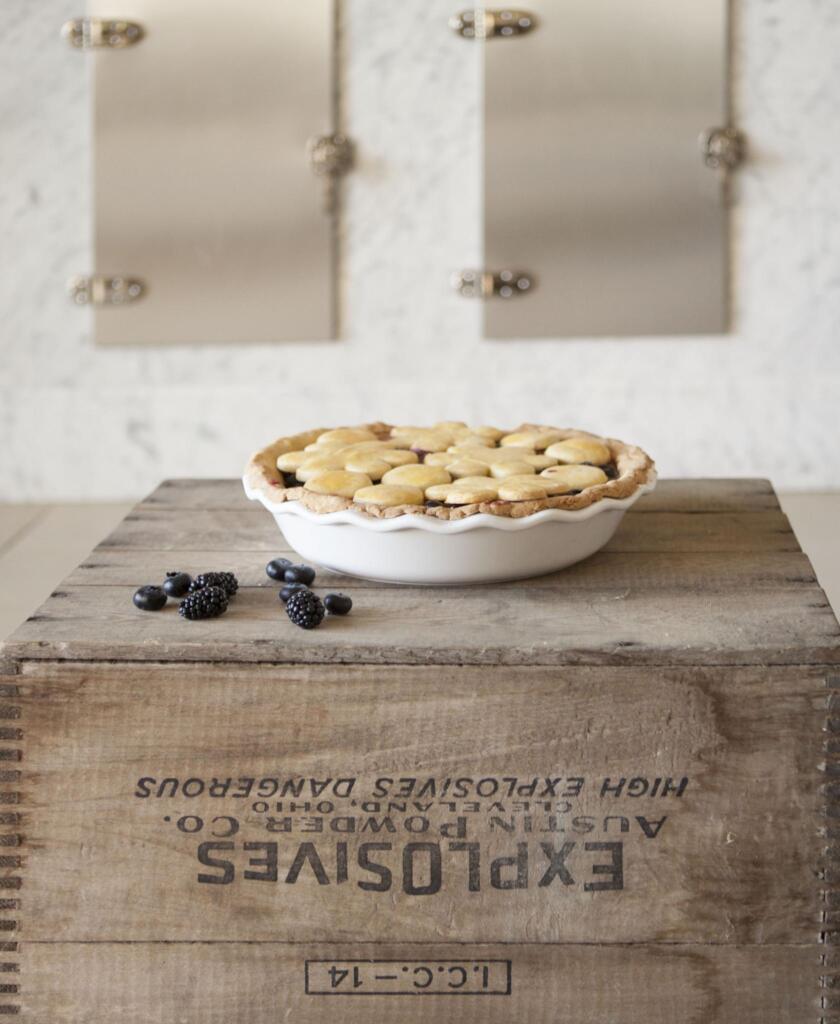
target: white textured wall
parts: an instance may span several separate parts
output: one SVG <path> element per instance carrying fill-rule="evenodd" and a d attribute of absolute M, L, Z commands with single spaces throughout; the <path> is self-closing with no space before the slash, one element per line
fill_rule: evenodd
<path fill-rule="evenodd" d="M 63 287 L 70 274 L 90 269 L 88 104 L 85 59 L 60 42 L 57 27 L 83 6 L 73 0 L 3 0 L 0 71 L 0 496 L 11 500 L 137 496 L 166 475 L 236 475 L 251 449 L 281 433 L 306 426 L 379 417 L 403 422 L 465 417 L 509 425 L 525 418 L 596 429 L 645 444 L 666 474 L 763 474 L 786 487 L 830 487 L 840 482 L 840 6 L 837 0 L 733 0 L 739 9 L 736 79 L 738 117 L 751 142 L 752 162 L 741 174 L 735 225 L 735 334 L 715 338 L 482 341 L 478 306 L 449 292 L 448 272 L 478 261 L 480 137 L 477 47 L 467 46 L 444 27 L 457 0 L 347 0 L 345 93 L 348 128 L 357 141 L 361 164 L 348 184 L 343 299 L 345 330 L 341 342 L 153 350 L 97 350 L 89 343 L 87 313 L 69 306 Z"/>

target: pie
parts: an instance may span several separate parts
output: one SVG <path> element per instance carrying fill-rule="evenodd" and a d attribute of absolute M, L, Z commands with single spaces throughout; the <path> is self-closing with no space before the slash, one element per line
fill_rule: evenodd
<path fill-rule="evenodd" d="M 414 513 L 452 521 L 480 513 L 519 518 L 547 509 L 581 510 L 600 500 L 627 498 L 655 475 L 654 463 L 641 448 L 582 431 L 526 423 L 510 431 L 488 426 L 471 427 L 460 421 L 445 421 L 431 427 L 395 426 L 379 422 L 353 427 L 313 430 L 277 440 L 251 457 L 244 477 L 247 484 L 274 502 L 297 501 L 316 514 L 351 509 L 379 519 Z"/>

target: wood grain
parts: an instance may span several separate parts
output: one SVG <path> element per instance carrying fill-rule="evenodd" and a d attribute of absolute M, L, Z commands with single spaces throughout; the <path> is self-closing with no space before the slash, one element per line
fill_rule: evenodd
<path fill-rule="evenodd" d="M 369 941 L 815 943 L 821 927 L 815 868 L 822 847 L 815 825 L 824 710 L 824 675 L 820 670 L 538 669 L 413 668 L 409 669 L 60 664 L 27 663 L 17 681 L 27 729 L 27 940 L 146 941 L 198 940 Z M 211 779 L 278 779 L 284 790 L 211 791 Z M 387 884 L 361 859 L 368 842 L 389 844 L 369 856 L 388 868 Z M 414 892 L 427 883 L 435 856 L 440 856 L 437 890 Z M 248 860 L 277 854 L 273 878 Z M 245 842 L 277 843 L 272 852 L 249 853 Z M 451 842 L 477 843 L 473 878 L 467 851 Z M 338 843 L 346 843 L 346 882 L 342 881 Z M 405 850 L 418 842 L 416 877 Z M 223 842 L 202 861 L 202 842 Z M 300 850 L 310 842 L 322 870 Z M 309 779 L 332 780 L 320 793 Z M 546 789 L 545 778 L 565 780 Z"/>
<path fill-rule="evenodd" d="M 219 619 L 195 622 L 181 620 L 173 604 L 156 614 L 139 612 L 131 602 L 131 589 L 95 586 L 60 588 L 3 646 L 6 657 L 15 658 L 320 663 L 534 665 L 603 664 L 764 664 L 835 663 L 840 662 L 840 630 L 822 591 L 814 587 L 765 590 L 744 588 L 711 594 L 679 590 L 638 591 L 631 587 L 584 591 L 545 590 L 523 583 L 513 588 L 375 588 L 358 595 L 352 614 L 345 619 L 331 618 L 322 628 L 309 632 L 292 627 L 273 589 L 246 588 Z"/>
<path fill-rule="evenodd" d="M 753 513 L 692 513 L 650 512 L 643 514 L 627 514 L 605 550 L 617 552 L 766 552 L 799 551 L 799 546 L 786 518 L 779 510 Z M 174 551 L 188 551 L 197 546 L 204 550 L 242 550 L 284 553 L 290 551 L 272 517 L 260 506 L 238 509 L 160 509 L 136 508 L 102 543 L 101 548 L 120 547 L 164 549 Z"/>
<path fill-rule="evenodd" d="M 117 1020 L 124 1024 L 274 1024 L 286 1020 L 301 1024 L 340 1020 L 349 1024 L 426 1024 L 505 1024 L 528 1021 L 537 1024 L 737 1024 L 816 1024 L 820 1019 L 817 957 L 812 947 L 729 947 L 672 945 L 668 947 L 395 945 L 264 945 L 222 944 L 93 946 L 29 944 L 27 973 L 31 983 L 23 994 L 23 1020 L 47 1024 L 110 1024 Z M 367 995 L 331 998 L 304 993 L 304 961 L 368 959 L 373 958 L 422 964 L 426 960 L 478 961 L 496 959 L 511 960 L 511 995 L 407 998 Z"/>
<path fill-rule="evenodd" d="M 606 551 L 561 571 L 528 580 L 528 588 L 566 592 L 620 590 L 630 587 L 637 591 L 686 590 L 715 594 L 723 590 L 788 588 L 792 586 L 817 587 L 817 581 L 810 561 L 800 552 L 744 552 L 735 559 L 723 552 L 659 553 L 620 553 Z M 163 579 L 167 571 L 178 570 L 195 574 L 213 569 L 224 569 L 236 573 L 240 586 L 278 589 L 281 585 L 265 575 L 264 567 L 273 551 L 184 551 L 175 553 L 165 550 L 107 547 L 94 551 L 66 579 L 63 586 L 113 586 L 134 589 L 141 582 Z M 383 589 L 381 584 L 354 578 L 319 568 L 314 588 Z M 498 583 L 493 587 L 504 590 L 516 590 L 520 583 Z"/>
<path fill-rule="evenodd" d="M 659 504 L 643 513 L 629 512 L 612 543 L 596 556 L 559 574 L 490 588 L 399 589 L 322 572 L 318 583 L 329 588 L 359 588 L 353 618 L 308 635 L 290 629 L 263 568 L 269 558 L 291 553 L 266 510 L 247 502 L 236 481 L 166 482 L 128 516 L 18 632 L 7 647 L 7 656 L 80 659 L 102 657 L 250 661 L 364 661 L 402 665 L 427 662 L 488 664 L 755 663 L 788 663 L 837 660 L 840 640 L 836 623 L 767 482 L 664 482 L 657 492 Z M 228 614 L 216 622 L 184 624 L 171 613 L 145 616 L 130 605 L 130 590 L 171 570 L 235 570 L 245 587 Z M 691 506 L 715 511 L 667 511 Z"/>

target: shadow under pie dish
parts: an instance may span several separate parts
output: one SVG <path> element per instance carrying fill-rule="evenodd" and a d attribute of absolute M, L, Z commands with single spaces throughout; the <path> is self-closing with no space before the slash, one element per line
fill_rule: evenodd
<path fill-rule="evenodd" d="M 474 583 L 515 579 L 552 572 L 582 560 L 601 548 L 612 536 L 627 508 L 656 485 L 655 463 L 638 447 L 582 431 L 524 423 L 512 431 L 448 421 L 429 427 L 394 426 L 378 422 L 355 427 L 321 428 L 278 439 L 253 455 L 242 478 L 248 498 L 260 501 L 273 515 L 286 540 L 304 558 L 339 572 L 371 579 L 411 584 Z"/>

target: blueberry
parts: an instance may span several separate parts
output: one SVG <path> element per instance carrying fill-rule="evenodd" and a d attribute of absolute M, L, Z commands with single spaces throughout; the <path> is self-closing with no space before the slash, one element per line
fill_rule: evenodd
<path fill-rule="evenodd" d="M 160 586 L 152 585 L 147 585 L 139 588 L 133 595 L 133 601 L 137 608 L 144 611 L 157 611 L 162 609 L 167 603 L 167 595 Z"/>
<path fill-rule="evenodd" d="M 283 578 L 286 583 L 302 583 L 308 586 L 312 583 L 315 578 L 315 571 L 311 567 L 304 565 L 291 565 L 285 569 Z"/>
<path fill-rule="evenodd" d="M 265 569 L 266 575 L 275 580 L 282 581 L 284 578 L 284 573 L 292 564 L 290 560 L 283 558 L 279 558 L 271 561 L 266 565 Z"/>
<path fill-rule="evenodd" d="M 167 577 L 163 584 L 162 588 L 164 592 L 168 597 L 179 598 L 184 596 L 188 593 L 192 579 L 189 574 L 182 572 L 167 572 Z"/>
<path fill-rule="evenodd" d="M 345 615 L 350 612 L 353 603 L 350 597 L 343 594 L 331 593 L 325 596 L 324 603 L 326 609 L 330 614 L 339 615 Z"/>
<path fill-rule="evenodd" d="M 286 604 L 293 593 L 299 590 L 307 590 L 309 589 L 305 584 L 294 582 L 283 587 L 279 592 L 280 600 Z"/>

